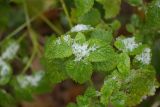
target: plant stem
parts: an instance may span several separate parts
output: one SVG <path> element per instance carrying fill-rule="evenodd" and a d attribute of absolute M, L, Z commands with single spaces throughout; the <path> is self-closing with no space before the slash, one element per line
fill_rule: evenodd
<path fill-rule="evenodd" d="M 26 22 L 20 26 L 12 32 L 1 42 L 0 43 L 1 46 L 5 41 L 9 39 L 18 33 L 22 30 L 27 26 L 27 23 Z M 30 22 L 34 21 L 37 17 L 39 15 L 34 16 L 34 17 L 30 19 Z"/>
<path fill-rule="evenodd" d="M 46 18 L 42 13 L 40 16 L 43 21 L 47 23 L 49 27 L 59 35 L 63 34 L 62 33 L 55 25 L 53 25 L 51 21 Z"/>
<path fill-rule="evenodd" d="M 37 38 L 35 36 L 30 24 L 30 20 L 27 7 L 26 1 L 24 0 L 24 8 L 26 19 L 27 27 L 29 34 L 30 37 L 33 44 L 33 49 L 32 54 L 29 60 L 26 65 L 22 71 L 22 73 L 25 73 L 28 69 L 32 63 L 33 60 L 37 53 L 37 43 L 38 45 Z"/>
<path fill-rule="evenodd" d="M 19 43 L 25 38 L 26 34 L 26 31 L 22 36 L 18 38 L 17 42 Z"/>
<path fill-rule="evenodd" d="M 64 11 L 69 23 L 70 28 L 72 28 L 73 25 L 72 24 L 71 19 L 69 15 L 68 11 L 65 4 L 64 0 L 60 0 L 61 3 Z"/>

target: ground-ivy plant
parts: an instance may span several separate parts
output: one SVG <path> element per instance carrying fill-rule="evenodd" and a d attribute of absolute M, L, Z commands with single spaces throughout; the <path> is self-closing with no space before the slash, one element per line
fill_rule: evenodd
<path fill-rule="evenodd" d="M 160 87 L 156 77 L 159 67 L 153 59 L 157 58 L 159 62 L 159 54 L 155 54 L 155 49 L 156 50 L 154 42 L 159 39 L 160 19 L 160 0 L 151 0 L 149 3 L 144 0 L 55 0 L 54 5 L 58 8 L 62 8 L 63 10 L 58 21 L 55 25 L 39 11 L 44 11 L 49 4 L 44 5 L 45 1 L 29 0 L 30 1 L 22 0 L 9 0 L 4 2 L 0 1 L 8 7 L 7 10 L 12 8 L 10 4 L 18 6 L 24 12 L 16 14 L 22 16 L 27 21 L 10 34 L 3 39 L 0 43 L 0 107 L 16 107 L 19 102 L 24 101 L 33 101 L 33 94 L 39 94 L 51 91 L 53 86 L 64 81 L 65 80 L 70 79 L 76 83 L 85 85 L 87 90 L 81 95 L 77 96 L 76 101 L 68 104 L 67 107 L 132 107 L 139 104 L 148 97 L 155 95 L 156 89 Z M 34 28 L 30 22 L 37 20 L 35 19 L 39 17 L 52 29 L 54 33 L 45 39 L 45 45 L 41 45 L 38 38 L 40 34 Z M 121 14 L 122 4 L 127 3 L 130 7 L 135 8 L 136 12 L 132 14 L 128 17 Z M 98 88 L 94 83 L 92 77 L 95 72 L 103 75 L 104 79 L 102 85 Z M 44 67 L 39 70 L 34 70 L 31 66 L 36 55 Z M 0 20 L 1 25 L 0 26 L 4 31 L 10 27 L 6 25 L 10 21 L 8 17 L 3 16 Z M 14 61 L 21 63 L 22 68 L 15 70 Z M 120 29 L 125 29 L 125 33 L 120 33 Z M 29 41 L 25 40 L 26 36 L 29 36 Z M 19 22 L 24 21 L 20 17 Z M 7 13 L 13 15 L 12 11 L 8 11 L 11 13 Z M 40 3 L 37 7 L 34 4 Z M 3 10 L 7 7 L 2 6 Z M 44 51 L 40 49 L 44 47 Z M 19 34 L 20 36 L 15 36 Z"/>

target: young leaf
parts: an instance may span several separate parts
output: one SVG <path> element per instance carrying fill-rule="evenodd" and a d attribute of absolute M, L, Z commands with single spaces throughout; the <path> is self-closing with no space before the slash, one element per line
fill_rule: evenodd
<path fill-rule="evenodd" d="M 91 79 L 92 71 L 92 67 L 91 63 L 83 61 L 77 61 L 69 60 L 66 64 L 66 69 L 67 73 L 71 78 L 77 82 L 82 84 L 83 83 Z"/>
<path fill-rule="evenodd" d="M 76 35 L 75 40 L 76 42 L 81 44 L 85 42 L 86 40 L 85 35 L 82 33 L 80 32 Z"/>

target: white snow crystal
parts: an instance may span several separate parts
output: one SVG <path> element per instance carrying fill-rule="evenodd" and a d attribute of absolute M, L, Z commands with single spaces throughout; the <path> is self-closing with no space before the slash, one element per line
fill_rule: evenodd
<path fill-rule="evenodd" d="M 68 42 L 70 38 L 70 35 L 65 35 L 63 38 L 65 42 Z"/>
<path fill-rule="evenodd" d="M 122 40 L 123 43 L 125 47 L 126 51 L 130 51 L 131 52 L 141 44 L 139 42 L 139 44 L 135 42 L 135 37 L 130 37 L 132 38 L 127 38 Z"/>
<path fill-rule="evenodd" d="M 79 24 L 75 26 L 71 29 L 71 32 L 76 32 L 88 30 L 92 30 L 94 28 L 89 25 Z"/>
<path fill-rule="evenodd" d="M 143 52 L 139 55 L 136 55 L 135 59 L 136 57 L 136 61 L 137 60 L 143 63 L 144 64 L 150 64 L 151 60 L 151 49 L 149 48 L 145 48 Z"/>
<path fill-rule="evenodd" d="M 95 51 L 98 47 L 97 48 L 94 44 L 94 46 L 89 48 L 88 46 L 89 45 L 85 43 L 83 44 L 82 45 L 75 42 L 75 44 L 74 42 L 72 46 L 73 54 L 74 54 L 76 58 L 75 57 L 75 61 L 79 61 L 85 57 L 89 56 L 90 52 L 91 52 Z"/>
<path fill-rule="evenodd" d="M 21 87 L 21 88 L 25 88 L 29 86 L 36 86 L 34 87 L 38 86 L 39 83 L 42 78 L 44 73 L 42 72 L 40 72 L 32 76 L 30 76 L 18 77 L 17 80 Z"/>
<path fill-rule="evenodd" d="M 55 43 L 58 45 L 62 44 L 61 43 L 61 40 L 59 36 L 58 40 L 57 38 Z"/>
<path fill-rule="evenodd" d="M 1 55 L 2 59 L 4 59 L 11 60 L 16 54 L 19 49 L 20 46 L 18 46 L 20 45 L 15 42 L 11 44 L 10 45 L 5 51 L 2 55 L 2 57 Z"/>
<path fill-rule="evenodd" d="M 70 35 L 65 35 L 63 38 L 63 40 L 67 43 L 69 43 L 70 38 L 71 40 Z M 56 40 L 55 44 L 60 45 L 62 42 L 61 37 L 58 37 Z"/>
<path fill-rule="evenodd" d="M 1 59 L 0 60 L 0 76 L 3 76 L 1 77 L 8 75 L 8 74 L 10 70 L 9 66 Z"/>

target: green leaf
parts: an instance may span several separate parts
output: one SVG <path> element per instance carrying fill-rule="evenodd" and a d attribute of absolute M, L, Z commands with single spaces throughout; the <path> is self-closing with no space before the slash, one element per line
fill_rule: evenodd
<path fill-rule="evenodd" d="M 59 38 L 55 40 L 53 39 L 49 40 L 45 47 L 45 58 L 49 59 L 62 58 L 68 57 L 72 55 L 72 49 L 70 45 L 71 44 L 69 44 L 61 39 L 62 38 Z"/>
<path fill-rule="evenodd" d="M 114 55 L 113 55 L 110 57 L 108 57 L 108 60 L 103 62 L 100 62 L 96 63 L 98 62 L 93 63 L 93 66 L 94 70 L 99 71 L 106 72 L 107 74 L 109 70 L 110 71 L 116 68 L 118 63 L 118 58 L 116 54 Z"/>
<path fill-rule="evenodd" d="M 111 24 L 111 26 L 113 31 L 117 31 L 121 26 L 121 22 L 118 20 L 114 20 Z"/>
<path fill-rule="evenodd" d="M 95 50 L 96 51 L 91 52 L 89 56 L 88 55 L 88 60 L 92 62 L 102 62 L 107 61 L 111 58 L 109 57 L 114 57 L 112 56 L 116 54 L 115 53 L 112 47 L 108 45 L 105 46 L 101 47 L 100 47 Z"/>
<path fill-rule="evenodd" d="M 102 4 L 104 9 L 105 9 L 105 18 L 108 19 L 112 18 L 118 15 L 120 10 L 121 2 L 121 0 L 98 0 L 96 1 Z"/>
<path fill-rule="evenodd" d="M 119 61 L 119 62 L 117 66 L 118 69 L 121 74 L 122 72 L 122 75 L 126 76 L 126 74 L 127 76 L 130 71 L 130 57 L 125 53 L 121 53 L 123 54 L 120 54 L 118 59 Z"/>
<path fill-rule="evenodd" d="M 158 0 L 153 0 L 149 5 L 147 9 L 146 18 L 146 23 L 147 29 L 149 27 L 150 30 L 158 30 L 160 27 L 160 1 Z"/>
<path fill-rule="evenodd" d="M 74 0 L 76 8 L 76 12 L 78 17 L 82 16 L 86 13 L 90 11 L 93 6 L 94 2 L 94 0 Z"/>
<path fill-rule="evenodd" d="M 66 76 L 65 65 L 65 61 L 63 60 L 51 60 L 43 59 L 42 62 L 46 72 L 46 78 L 48 78 L 49 82 L 49 83 L 54 84 L 59 83 L 63 80 L 66 79 L 67 75 Z"/>
<path fill-rule="evenodd" d="M 135 31 L 135 27 L 131 24 L 127 24 L 126 27 L 127 31 L 131 33 L 134 33 Z"/>
<path fill-rule="evenodd" d="M 85 42 L 86 40 L 86 38 L 84 34 L 80 32 L 76 35 L 75 40 L 76 42 L 81 44 Z"/>
<path fill-rule="evenodd" d="M 109 44 L 111 43 L 113 38 L 112 33 L 111 31 L 107 31 L 103 29 L 98 29 L 100 28 L 96 29 L 91 33 L 91 38 L 99 39 L 104 41 Z"/>
<path fill-rule="evenodd" d="M 126 92 L 127 97 L 126 104 L 130 106 L 134 106 L 138 104 L 142 101 L 144 96 L 148 96 L 149 94 L 149 96 L 154 94 L 156 89 L 159 86 L 155 85 L 157 84 L 157 81 L 155 77 L 155 71 L 153 69 L 149 69 L 143 68 L 144 69 L 132 70 L 130 74 L 126 79 L 124 83 L 123 81 L 123 85 L 122 90 L 124 90 L 124 92 L 127 88 L 127 94 Z"/>
<path fill-rule="evenodd" d="M 32 101 L 33 99 L 31 91 L 29 88 L 23 89 L 20 87 L 18 81 L 17 83 L 17 79 L 18 78 L 14 77 L 11 82 L 11 84 L 13 91 L 12 89 L 13 93 L 13 94 L 16 100 L 23 101 L 23 100 L 28 101 Z"/>
<path fill-rule="evenodd" d="M 78 18 L 78 22 L 84 24 L 89 25 L 93 25 L 93 26 L 97 25 L 100 21 L 101 19 L 101 15 L 97 9 L 91 9 L 89 12 Z"/>
<path fill-rule="evenodd" d="M 92 71 L 92 67 L 91 63 L 82 61 L 76 62 L 78 61 L 69 60 L 66 64 L 66 69 L 67 73 L 71 78 L 77 82 L 82 84 L 83 83 L 91 79 Z"/>
<path fill-rule="evenodd" d="M 12 70 L 9 64 L 8 64 L 4 61 L 1 59 L 0 60 L 0 85 L 5 85 L 9 82 L 12 75 Z"/>
<path fill-rule="evenodd" d="M 145 45 L 141 45 L 143 44 L 137 42 L 135 37 L 130 37 L 126 38 L 123 36 L 121 36 L 117 38 L 114 44 L 114 45 L 117 49 L 130 55 L 135 55 L 139 53 L 140 51 L 141 53 L 141 51 Z"/>
<path fill-rule="evenodd" d="M 63 44 L 57 45 L 54 47 L 54 54 L 53 52 L 54 58 L 63 58 L 68 57 L 72 55 L 72 49 L 67 43 L 63 42 L 61 43 Z"/>
<path fill-rule="evenodd" d="M 126 107 L 126 94 L 123 92 L 118 92 L 114 93 L 111 97 L 111 101 L 113 106 L 116 107 Z"/>
<path fill-rule="evenodd" d="M 11 107 L 12 104 L 12 107 L 16 107 L 16 102 L 14 98 L 4 90 L 0 90 L 0 106 L 3 107 Z"/>
<path fill-rule="evenodd" d="M 104 84 L 101 89 L 101 91 L 100 102 L 105 105 L 108 105 L 110 101 L 110 97 L 111 97 L 115 90 L 115 89 L 119 89 L 120 85 L 119 87 L 120 84 L 116 81 L 116 78 L 118 77 L 114 76 L 110 78 L 106 80 L 105 80 Z"/>

